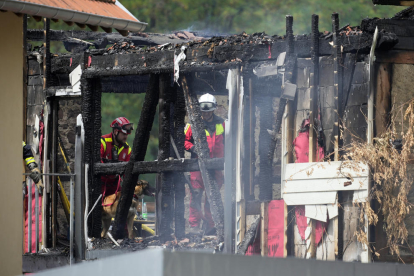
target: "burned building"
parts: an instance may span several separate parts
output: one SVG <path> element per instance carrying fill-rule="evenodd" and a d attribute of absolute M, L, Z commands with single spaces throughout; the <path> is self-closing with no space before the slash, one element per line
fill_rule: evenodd
<path fill-rule="evenodd" d="M 192 33 L 183 33 L 185 42 L 179 40 L 180 34 L 173 37 L 137 33 L 125 38 L 119 36 L 84 32 L 48 32 L 49 38 L 77 44 L 71 54 L 50 54 L 47 47 L 43 49 L 50 58 L 42 69 L 39 65 L 36 51 L 29 52 L 28 65 L 27 133 L 39 132 L 38 121 L 44 121 L 43 171 L 57 174 L 67 170 L 63 154 L 68 155 L 76 186 L 66 177 L 67 189 L 73 199 L 76 223 L 70 234 L 75 245 L 69 254 L 78 260 L 92 259 L 98 255 L 87 247 L 89 237 L 99 238 L 101 234 L 100 177 L 105 174 L 124 174 L 124 183 L 112 232 L 116 239 L 125 237 L 124 227 L 135 184 L 141 174 L 157 173 L 156 194 L 156 232 L 161 243 L 185 238 L 184 198 L 186 181 L 184 173 L 201 170 L 217 231 L 217 237 L 212 250 L 251 255 L 309 258 L 365 262 L 378 261 L 395 261 L 412 262 L 413 214 L 409 207 L 405 219 L 407 234 L 397 257 L 388 250 L 386 226 L 380 203 L 371 191 L 373 173 L 369 163 L 348 161 L 352 147 L 356 142 L 371 145 L 393 125 L 396 130 L 394 140 L 402 137 L 406 106 L 398 113 L 391 108 L 411 101 L 414 95 L 411 89 L 413 38 L 411 31 L 413 9 L 409 8 L 389 19 L 363 19 L 360 26 L 340 26 L 338 14 L 332 14 L 332 31 L 319 32 L 317 14 L 311 17 L 312 34 L 294 35 L 293 16 L 286 16 L 286 34 L 270 36 L 264 33 L 242 34 L 224 37 L 200 37 Z M 146 93 L 132 148 L 131 160 L 125 163 L 102 164 L 100 160 L 101 114 L 101 93 Z M 207 93 L 228 97 L 225 158 L 210 159 L 196 95 Z M 45 212 L 44 247 L 56 247 L 57 193 L 56 179 L 45 177 L 47 196 Z M 184 159 L 184 128 L 186 121 L 192 125 L 198 159 Z M 159 127 L 159 151 L 157 161 L 144 161 L 150 130 L 154 127 Z M 212 174 L 213 170 L 225 170 L 224 201 Z M 366 203 L 379 215 L 376 227 L 368 226 Z M 95 49 L 83 50 L 78 40 L 94 41 Z M 29 41 L 38 39 L 39 31 L 32 30 L 27 33 Z M 159 126 L 152 125 L 158 106 Z M 412 191 L 406 194 L 410 206 L 412 199 Z M 34 144 L 38 136 L 33 135 L 28 142 Z M 42 87 L 42 77 L 47 85 Z M 105 44 L 113 44 L 108 50 Z"/>

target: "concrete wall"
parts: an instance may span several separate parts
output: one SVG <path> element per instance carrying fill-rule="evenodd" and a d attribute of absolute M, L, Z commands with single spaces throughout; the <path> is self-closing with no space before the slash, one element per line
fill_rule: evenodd
<path fill-rule="evenodd" d="M 0 252 L 0 275 L 14 275 L 21 274 L 22 270 L 22 224 L 23 218 L 22 214 L 23 210 L 22 197 L 22 175 L 23 171 L 22 150 L 23 128 L 23 19 L 10 12 L 0 13 L 0 32 L 2 35 L 2 41 L 0 44 L 0 58 L 2 65 L 0 68 L 0 93 L 1 97 L 0 106 L 0 129 L 1 127 L 0 138 L 2 157 L 0 160 L 0 209 L 2 212 L 0 219 L 1 230 L 0 241 L 2 248 Z"/>

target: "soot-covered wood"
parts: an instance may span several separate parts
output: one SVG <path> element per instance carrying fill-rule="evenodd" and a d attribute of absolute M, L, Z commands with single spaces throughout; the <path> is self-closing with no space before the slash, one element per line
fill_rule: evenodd
<path fill-rule="evenodd" d="M 139 174 L 133 174 L 134 164 L 135 162 L 144 160 L 154 119 L 158 102 L 159 96 L 154 90 L 158 90 L 159 76 L 157 75 L 151 75 L 147 92 L 145 98 L 138 125 L 136 131 L 136 135 L 133 144 L 132 152 L 130 160 L 127 164 L 125 170 L 123 187 L 121 192 L 121 196 L 116 213 L 113 231 L 113 235 L 115 239 L 122 238 L 126 235 L 124 232 L 127 215 L 132 202 L 133 195 L 135 186 L 138 180 Z"/>

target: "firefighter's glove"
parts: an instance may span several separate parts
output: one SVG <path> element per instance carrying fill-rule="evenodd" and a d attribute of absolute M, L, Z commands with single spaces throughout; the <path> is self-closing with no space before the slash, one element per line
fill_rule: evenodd
<path fill-rule="evenodd" d="M 38 168 L 36 168 L 32 170 L 29 176 L 30 176 L 30 177 L 36 184 L 41 180 L 41 176 L 40 172 Z"/>

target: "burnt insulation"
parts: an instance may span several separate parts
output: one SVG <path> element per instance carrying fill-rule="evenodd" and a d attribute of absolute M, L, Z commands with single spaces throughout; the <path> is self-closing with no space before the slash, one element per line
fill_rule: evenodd
<path fill-rule="evenodd" d="M 139 174 L 133 174 L 134 162 L 143 161 L 145 157 L 150 136 L 150 132 L 152 128 L 153 124 L 159 97 L 158 90 L 159 76 L 153 73 L 150 77 L 149 83 L 139 121 L 135 134 L 135 138 L 133 142 L 133 146 L 130 160 L 127 165 L 125 170 L 123 186 L 121 192 L 121 196 L 116 213 L 114 227 L 112 232 L 115 239 L 125 237 L 125 225 L 129 209 L 131 205 L 135 186 L 139 178 Z"/>
<path fill-rule="evenodd" d="M 185 219 L 184 215 L 185 209 L 184 201 L 185 195 L 185 179 L 183 173 L 175 173 L 174 178 L 174 195 L 175 211 L 174 215 L 175 227 L 175 235 L 179 240 L 185 236 Z M 176 146 L 181 158 L 185 157 L 184 156 L 185 151 L 184 144 L 185 136 L 184 132 L 185 124 L 185 118 L 186 112 L 184 95 L 182 89 L 175 86 L 175 90 L 176 96 L 174 107 L 174 135 L 173 135 Z"/>
<path fill-rule="evenodd" d="M 189 91 L 186 76 L 184 74 L 181 81 L 184 93 L 187 112 L 192 130 L 196 153 L 197 153 L 200 170 L 204 184 L 207 198 L 210 203 L 210 206 L 214 223 L 217 231 L 217 238 L 218 242 L 222 242 L 224 239 L 224 208 L 219 189 L 215 180 L 215 176 L 214 171 L 208 171 L 206 168 L 206 160 L 210 158 L 210 153 L 206 138 L 205 127 L 202 118 L 196 93 L 192 91 Z"/>

